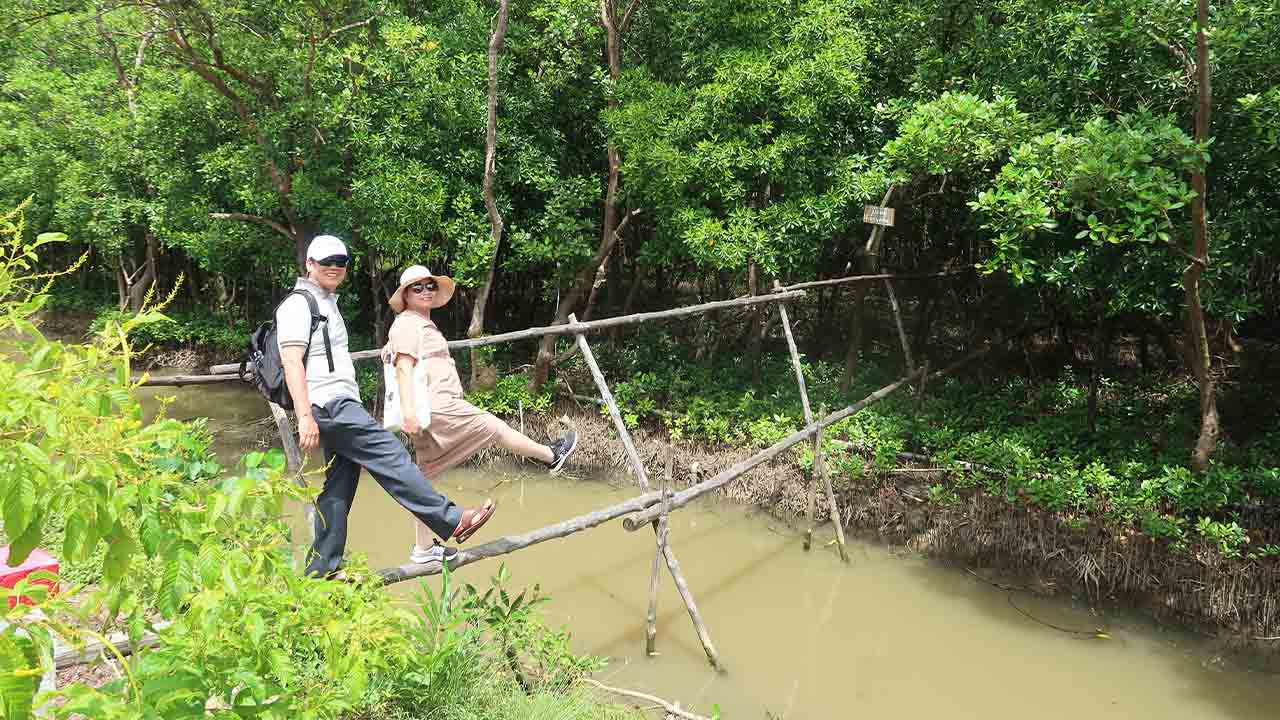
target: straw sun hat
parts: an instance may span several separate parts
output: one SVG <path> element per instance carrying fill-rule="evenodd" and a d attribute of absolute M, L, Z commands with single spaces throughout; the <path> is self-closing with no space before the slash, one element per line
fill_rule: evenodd
<path fill-rule="evenodd" d="M 449 302 L 455 292 L 455 283 L 450 277 L 433 275 L 427 267 L 420 265 L 413 265 L 403 271 L 400 280 L 399 286 L 390 297 L 388 302 L 395 312 L 399 313 L 405 311 L 404 291 L 412 284 L 429 279 L 434 279 L 439 285 L 431 305 L 433 309 L 441 307 Z"/>

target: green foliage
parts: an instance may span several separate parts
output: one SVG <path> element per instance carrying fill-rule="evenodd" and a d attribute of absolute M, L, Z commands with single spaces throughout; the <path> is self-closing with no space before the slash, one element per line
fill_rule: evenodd
<path fill-rule="evenodd" d="M 496 415 L 510 417 L 522 411 L 528 413 L 539 413 L 548 410 L 551 406 L 553 398 L 552 388 L 546 387 L 535 393 L 528 390 L 526 378 L 518 375 L 507 375 L 500 378 L 492 390 L 470 392 L 467 396 L 469 402 Z"/>
<path fill-rule="evenodd" d="M 1078 135 L 1059 131 L 1040 136 L 1016 148 L 989 191 L 981 192 L 971 206 L 986 219 L 983 227 L 991 232 L 994 252 L 983 266 L 985 272 L 1007 271 L 1015 283 L 1047 283 L 1074 297 L 1087 300 L 1103 292 L 1113 313 L 1139 309 L 1164 315 L 1177 305 L 1175 281 L 1184 262 L 1167 245 L 1188 246 L 1186 212 L 1193 195 L 1186 176 L 1207 162 L 1207 149 L 1198 146 L 1173 120 L 1144 113 L 1111 120 L 1098 118 L 1085 124 Z"/>
<path fill-rule="evenodd" d="M 894 181 L 905 184 L 915 175 L 938 176 L 946 175 L 981 176 L 993 174 L 1012 148 L 1021 144 L 1031 134 L 1033 122 L 1031 117 L 1018 109 L 1011 97 L 998 97 L 990 102 L 969 94 L 945 92 L 936 99 L 913 106 L 899 126 L 898 135 L 884 146 L 885 159 L 901 176 Z"/>
<path fill-rule="evenodd" d="M 53 549 L 94 585 L 63 583 L 63 593 L 51 598 L 28 578 L 13 590 L 33 598 L 43 615 L 20 603 L 6 614 L 7 628 L 0 635 L 0 696 L 7 719 L 28 719 L 34 705 L 58 699 L 49 717 L 113 719 L 204 717 L 210 709 L 227 717 L 338 718 L 367 709 L 373 690 L 417 667 L 416 681 L 432 687 L 454 674 L 477 678 L 479 633 L 501 637 L 503 659 L 529 657 L 550 684 L 566 685 L 598 664 L 568 652 L 567 634 L 547 631 L 531 610 L 540 602 L 536 591 L 512 596 L 502 584 L 482 594 L 469 587 L 456 617 L 427 609 L 429 627 L 415 621 L 384 592 L 380 578 L 357 561 L 347 564 L 348 582 L 302 577 L 293 555 L 285 505 L 310 502 L 314 490 L 301 489 L 284 473 L 286 462 L 280 450 L 249 453 L 230 474 L 209 457 L 205 428 L 160 417 L 145 425 L 131 384 L 129 335 L 142 324 L 162 320 L 157 306 L 119 322 L 107 318 L 89 346 L 46 340 L 30 318 L 46 301 L 47 276 L 30 273 L 38 246 L 63 239 L 46 235 L 30 243 L 20 209 L 0 218 L 0 331 L 12 336 L 11 351 L 0 357 L 0 377 L 9 389 L 0 412 L 1 507 L 12 564 L 20 562 L 44 539 L 57 541 Z M 40 653 L 55 637 L 74 645 L 99 636 L 96 618 L 106 618 L 104 630 L 121 626 L 135 642 L 147 629 L 158 633 L 160 642 L 125 665 L 125 677 L 96 688 L 73 682 L 47 697 L 35 698 Z M 423 649 L 444 661 L 422 670 Z M 459 671 L 454 660 L 474 658 Z M 473 629 L 457 631 L 457 617 Z"/>
<path fill-rule="evenodd" d="M 131 344 L 137 347 L 174 348 L 187 347 L 198 347 L 229 355 L 243 352 L 251 328 L 249 323 L 240 318 L 232 318 L 212 313 L 206 310 L 173 311 L 144 324 L 131 325 L 128 334 Z M 98 314 L 91 325 L 91 331 L 98 332 L 112 324 L 123 325 L 133 313 L 108 308 Z"/>
<path fill-rule="evenodd" d="M 1202 517 L 1197 521 L 1196 528 L 1197 533 L 1207 541 L 1216 547 L 1220 554 L 1225 557 L 1232 558 L 1240 557 L 1242 547 L 1249 543 L 1249 538 L 1244 529 L 1235 522 L 1226 523 L 1213 520 L 1207 517 Z"/>

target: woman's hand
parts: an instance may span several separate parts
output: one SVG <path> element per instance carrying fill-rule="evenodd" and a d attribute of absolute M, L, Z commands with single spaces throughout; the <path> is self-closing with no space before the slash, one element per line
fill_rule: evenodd
<path fill-rule="evenodd" d="M 404 418 L 402 429 L 405 434 L 412 436 L 420 434 L 422 430 L 419 420 L 413 413 Z"/>
<path fill-rule="evenodd" d="M 420 421 L 416 414 L 415 392 L 419 389 L 414 387 L 412 376 L 416 358 L 402 353 L 397 356 L 396 363 L 396 378 L 400 394 L 401 413 L 404 420 L 402 427 L 403 432 L 410 436 L 415 436 L 422 432 Z"/>

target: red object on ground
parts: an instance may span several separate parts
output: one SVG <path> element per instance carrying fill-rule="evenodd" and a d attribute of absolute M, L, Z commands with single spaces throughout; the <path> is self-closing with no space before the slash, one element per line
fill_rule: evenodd
<path fill-rule="evenodd" d="M 10 546 L 0 546 L 0 587 L 13 588 L 22 579 L 34 572 L 42 570 L 57 574 L 60 568 L 58 560 L 39 548 L 33 550 L 24 562 L 16 567 L 11 567 L 8 563 Z M 18 602 L 29 605 L 33 604 L 31 600 L 24 596 L 11 596 L 7 599 L 10 608 L 15 607 Z M 33 582 L 50 588 L 51 593 L 58 593 L 58 583 L 47 579 L 40 579 Z"/>

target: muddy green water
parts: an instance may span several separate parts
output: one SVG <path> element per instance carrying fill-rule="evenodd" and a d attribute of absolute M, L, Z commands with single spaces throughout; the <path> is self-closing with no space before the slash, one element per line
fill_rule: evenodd
<path fill-rule="evenodd" d="M 570 627 L 576 650 L 606 657 L 610 666 L 596 677 L 609 684 L 647 691 L 707 714 L 718 703 L 725 718 L 985 718 L 1262 720 L 1280 717 L 1280 680 L 1223 657 L 1205 640 L 1123 613 L 1094 613 L 1061 600 L 1013 594 L 1019 608 L 1050 624 L 1079 629 L 1106 628 L 1110 640 L 1087 639 L 1054 630 L 1026 617 L 1010 603 L 1010 595 L 959 569 L 864 542 L 853 545 L 853 563 L 843 565 L 830 548 L 804 553 L 796 530 L 760 511 L 724 503 L 682 509 L 672 517 L 671 540 L 728 672 L 720 676 L 709 668 L 680 600 L 665 573 L 658 622 L 658 658 L 644 656 L 648 581 L 654 548 L 652 532 L 626 533 L 618 522 L 505 557 L 517 586 L 538 584 L 553 600 L 543 610 L 552 624 Z M 625 499 L 636 491 L 586 474 L 557 478 L 515 461 L 490 470 L 459 469 L 440 478 L 436 486 L 462 504 L 489 495 L 499 499 L 499 511 L 472 543 L 533 529 Z M 223 463 L 232 462 L 259 435 L 251 425 L 267 414 L 258 397 L 236 386 L 144 390 L 149 408 L 161 394 L 177 397 L 167 412 L 176 418 L 209 417 Z M 366 475 L 356 498 L 349 551 L 366 554 L 375 568 L 404 563 L 413 537 L 409 517 Z M 494 559 L 460 570 L 467 581 L 483 588 L 499 565 Z M 391 591 L 408 599 L 415 585 L 407 583 Z"/>

